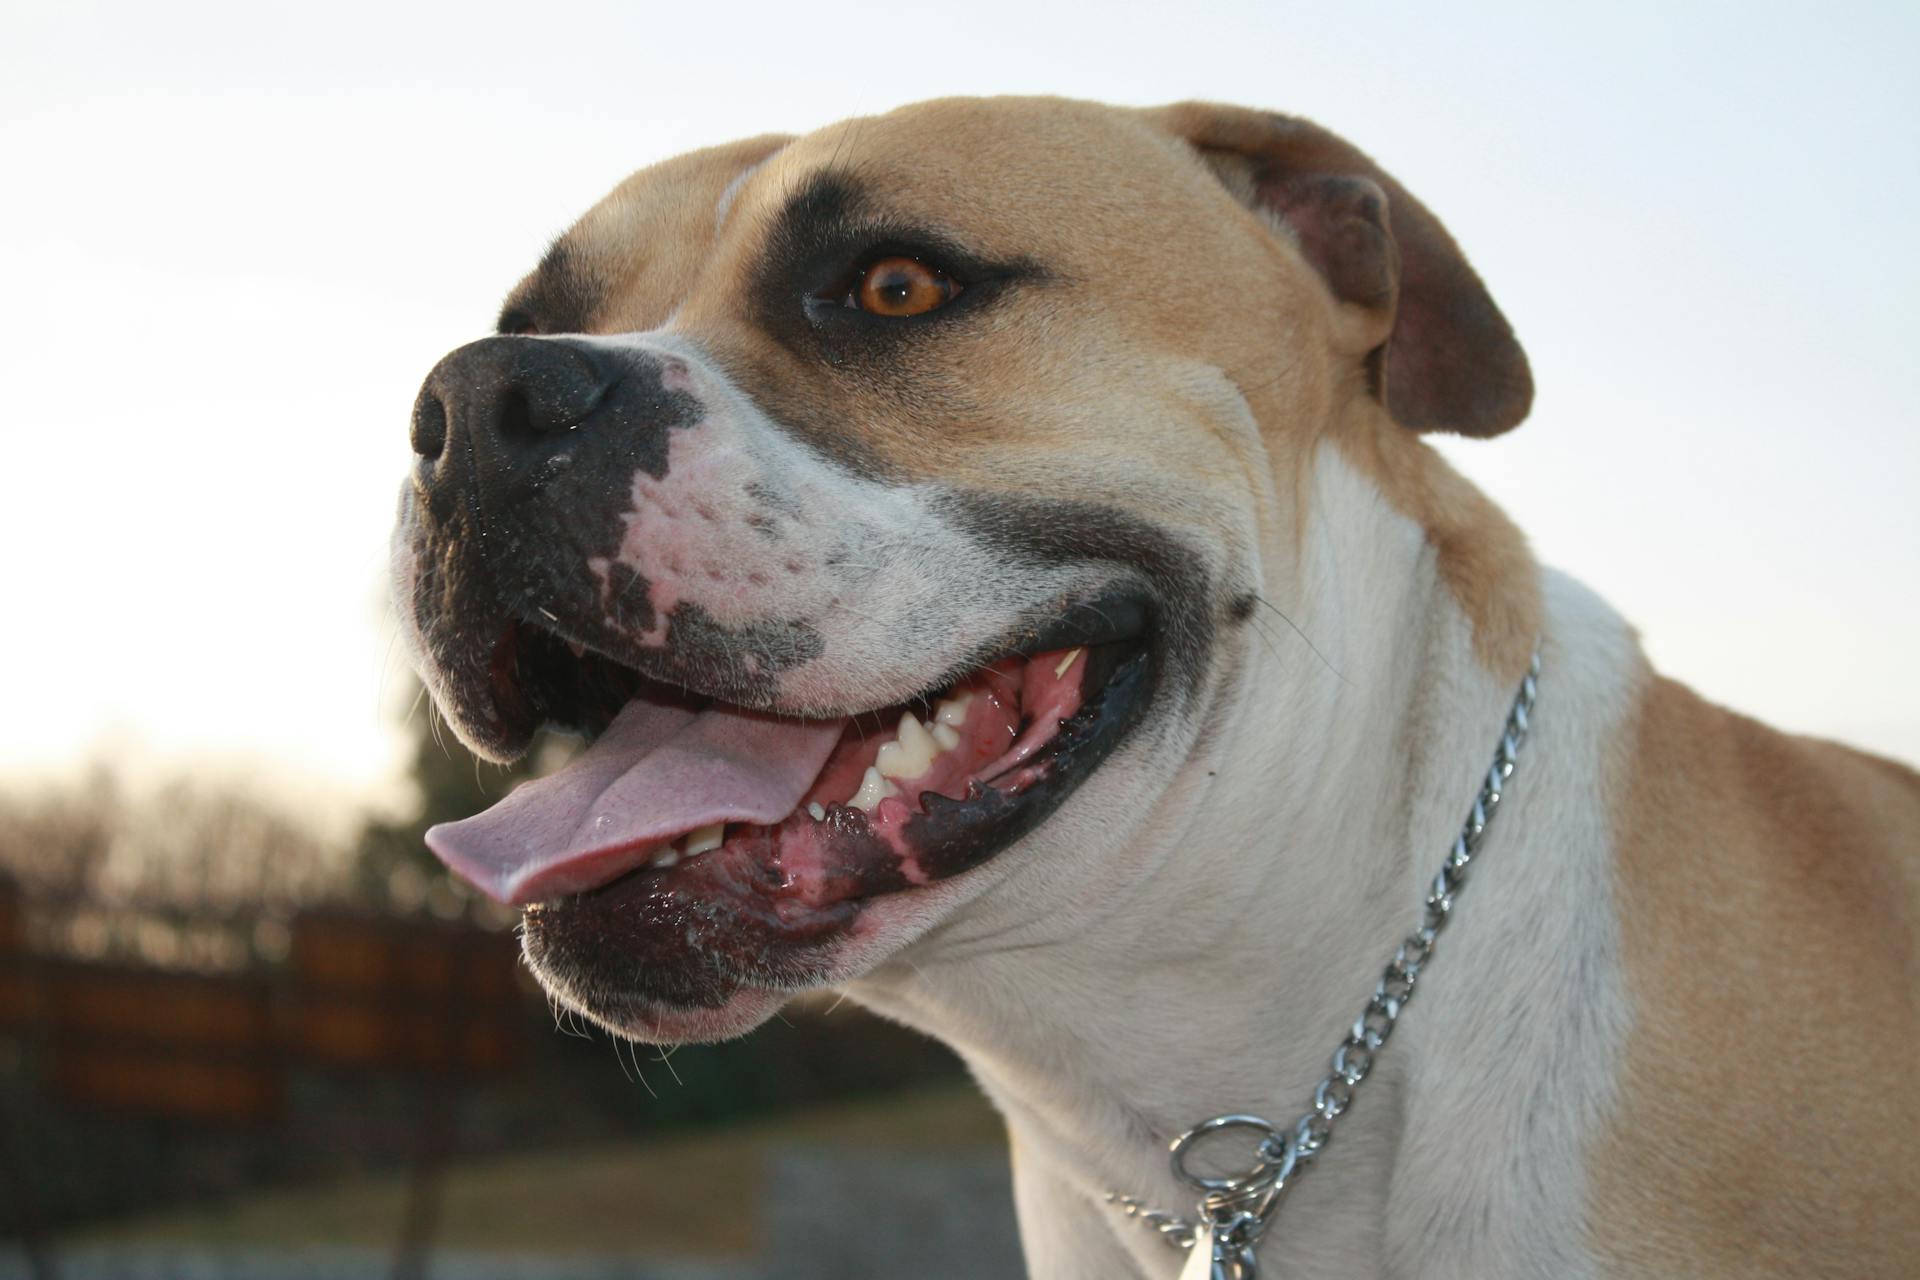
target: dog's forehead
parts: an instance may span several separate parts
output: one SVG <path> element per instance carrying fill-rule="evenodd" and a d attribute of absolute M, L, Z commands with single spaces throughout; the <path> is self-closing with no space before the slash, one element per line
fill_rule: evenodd
<path fill-rule="evenodd" d="M 1139 112 L 1057 98 L 943 99 L 840 122 L 804 136 L 766 135 L 683 155 L 638 171 L 592 208 L 557 241 L 539 267 L 521 282 L 502 311 L 503 329 L 527 319 L 542 332 L 636 331 L 662 326 L 698 288 L 708 293 L 750 286 L 747 269 L 759 260 L 785 209 L 818 178 L 831 177 L 857 192 L 863 213 L 919 223 L 961 238 L 977 252 L 1066 263 L 1139 252 L 1164 264 L 1170 256 L 1148 231 L 1198 204 L 1226 210 L 1227 199 L 1185 147 Z"/>
<path fill-rule="evenodd" d="M 864 201 L 885 213 L 925 215 L 990 242 L 981 248 L 1031 250 L 1078 239 L 1060 217 L 1067 208 L 1098 216 L 1115 206 L 1138 212 L 1142 187 L 1204 189 L 1197 169 L 1178 144 L 1135 113 L 1096 104 L 1044 98 L 940 99 L 900 108 L 885 115 L 846 121 L 794 141 L 766 164 L 744 192 L 768 215 L 816 176 L 829 173 L 857 186 Z"/>

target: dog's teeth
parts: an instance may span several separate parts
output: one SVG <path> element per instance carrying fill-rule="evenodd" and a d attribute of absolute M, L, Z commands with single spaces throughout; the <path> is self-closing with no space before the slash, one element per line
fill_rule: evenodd
<path fill-rule="evenodd" d="M 690 832 L 686 835 L 685 854 L 690 857 L 703 853 L 718 847 L 724 842 L 724 823 L 716 823 Z"/>
<path fill-rule="evenodd" d="M 884 799 L 898 794 L 898 789 L 873 766 L 869 766 L 863 777 L 861 786 L 847 802 L 851 806 L 870 813 Z"/>
<path fill-rule="evenodd" d="M 1056 679 L 1062 677 L 1073 664 L 1083 651 L 1079 648 L 1075 648 L 1067 653 L 1055 668 Z"/>
<path fill-rule="evenodd" d="M 900 720 L 895 740 L 881 747 L 876 758 L 876 767 L 882 775 L 891 778 L 913 778 L 924 774 L 942 748 L 926 728 L 909 713 Z"/>
<path fill-rule="evenodd" d="M 935 708 L 935 723 L 957 729 L 964 726 L 970 704 L 974 696 L 970 690 L 957 698 L 939 701 Z"/>
<path fill-rule="evenodd" d="M 932 737 L 943 751 L 953 750 L 961 743 L 961 737 L 958 731 L 948 723 L 936 723 L 932 726 L 931 733 Z"/>
<path fill-rule="evenodd" d="M 659 868 L 669 868 L 678 864 L 682 856 L 680 851 L 671 845 L 652 857 L 650 865 Z"/>
<path fill-rule="evenodd" d="M 807 810 L 811 818 L 816 821 L 823 821 L 826 817 L 826 810 L 819 802 L 814 802 L 807 805 Z"/>

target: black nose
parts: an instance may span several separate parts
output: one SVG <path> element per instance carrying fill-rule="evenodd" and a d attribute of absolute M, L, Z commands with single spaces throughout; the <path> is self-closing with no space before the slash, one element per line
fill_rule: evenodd
<path fill-rule="evenodd" d="M 534 488 L 553 468 L 553 462 L 619 379 L 617 371 L 601 363 L 588 348 L 559 340 L 503 336 L 475 341 L 448 354 L 429 372 L 414 406 L 411 433 L 412 447 L 429 472 L 444 472 L 442 457 L 468 449 L 483 490 Z"/>

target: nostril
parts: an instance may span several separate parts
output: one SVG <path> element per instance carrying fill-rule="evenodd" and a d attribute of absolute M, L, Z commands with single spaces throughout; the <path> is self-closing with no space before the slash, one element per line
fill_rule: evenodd
<path fill-rule="evenodd" d="M 513 385 L 503 389 L 498 406 L 497 428 L 501 439 L 509 441 L 528 441 L 543 433 L 534 420 L 528 396 L 524 386 Z"/>
<path fill-rule="evenodd" d="M 412 448 L 420 456 L 430 461 L 438 459 L 445 447 L 447 428 L 447 418 L 444 403 L 432 392 L 423 392 L 416 402 L 410 432 Z"/>
<path fill-rule="evenodd" d="M 621 362 L 564 339 L 497 336 L 467 344 L 444 357 L 429 374 L 414 405 L 411 428 L 417 482 L 453 493 L 465 491 L 469 478 L 502 499 L 541 488 L 572 464 L 577 450 L 596 443 L 573 432 L 590 425 L 609 408 L 652 415 L 664 394 L 654 385 L 618 401 L 608 400 L 628 369 Z"/>

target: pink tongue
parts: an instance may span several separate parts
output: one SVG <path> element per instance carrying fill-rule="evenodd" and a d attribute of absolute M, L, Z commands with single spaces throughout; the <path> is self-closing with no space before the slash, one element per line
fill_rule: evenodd
<path fill-rule="evenodd" d="M 430 849 L 458 874 L 503 904 L 524 904 L 597 887 L 646 861 L 655 847 L 688 831 L 724 820 L 772 824 L 792 812 L 820 772 L 841 735 L 846 721 L 784 721 L 736 710 L 693 711 L 635 700 L 627 705 L 586 753 L 553 775 L 524 783 L 493 807 L 472 818 L 432 827 L 425 837 Z"/>

